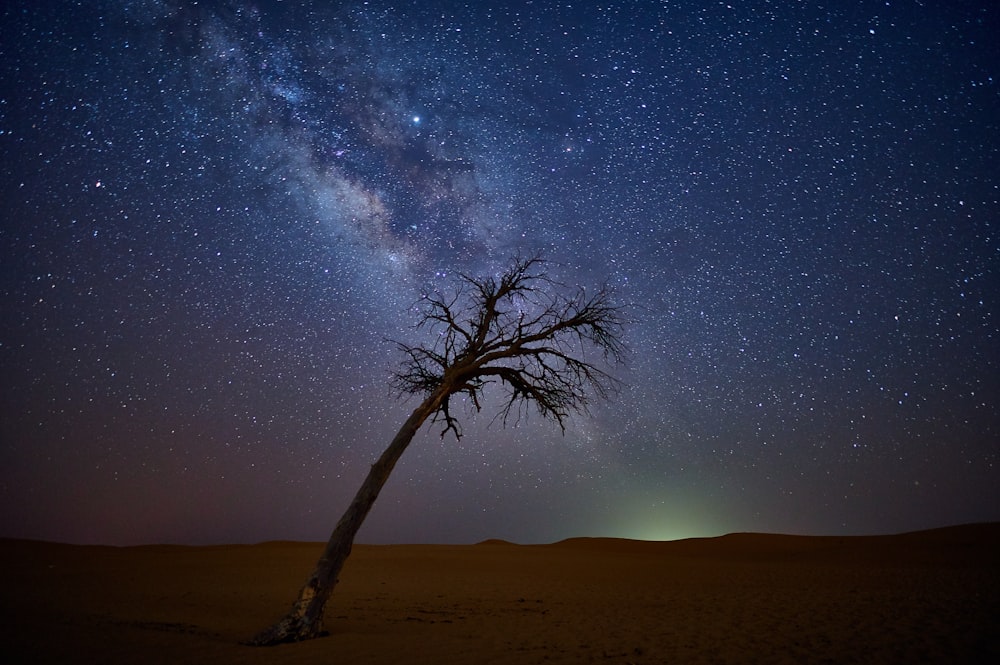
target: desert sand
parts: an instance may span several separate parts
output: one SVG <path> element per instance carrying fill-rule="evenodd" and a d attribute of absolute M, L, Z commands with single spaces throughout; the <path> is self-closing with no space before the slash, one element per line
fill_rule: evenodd
<path fill-rule="evenodd" d="M 209 547 L 157 546 L 118 548 L 0 540 L 0 661 L 7 663 L 590 663 L 959 663 L 1000 661 L 1000 524 L 983 524 L 879 537 L 814 537 L 747 534 L 659 543 L 606 539 L 575 539 L 549 545 L 516 545 L 495 540 L 476 545 L 426 545 L 356 546 L 327 609 L 328 637 L 298 644 L 259 649 L 239 644 L 285 612 L 320 551 L 322 545 L 289 542 Z"/>

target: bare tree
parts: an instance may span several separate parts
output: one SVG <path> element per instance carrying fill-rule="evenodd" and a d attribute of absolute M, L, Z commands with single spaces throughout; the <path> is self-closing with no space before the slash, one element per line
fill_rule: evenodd
<path fill-rule="evenodd" d="M 331 535 L 325 549 L 288 613 L 277 623 L 256 635 L 248 644 L 267 645 L 304 640 L 322 635 L 323 610 L 350 552 L 356 534 L 402 453 L 426 419 L 443 424 L 442 437 L 450 431 L 460 438 L 461 430 L 452 408 L 452 396 L 465 396 L 477 411 L 481 408 L 487 386 L 496 386 L 504 397 L 498 417 L 505 425 L 510 418 L 519 419 L 531 406 L 544 417 L 554 419 L 563 430 L 570 412 L 586 410 L 590 391 L 603 399 L 617 381 L 601 367 L 622 360 L 622 309 L 613 303 L 607 287 L 589 295 L 583 288 L 570 292 L 549 277 L 542 258 L 517 258 L 499 278 L 461 276 L 456 292 L 449 295 L 435 294 L 422 299 L 419 327 L 432 330 L 433 343 L 415 346 L 399 344 L 405 359 L 393 380 L 400 394 L 423 397 L 369 473 Z"/>

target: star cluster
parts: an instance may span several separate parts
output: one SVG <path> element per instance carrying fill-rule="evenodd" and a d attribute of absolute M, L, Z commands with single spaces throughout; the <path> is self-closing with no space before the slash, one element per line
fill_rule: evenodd
<path fill-rule="evenodd" d="M 1000 12 L 988 3 L 867 2 L 827 7 L 805 2 L 468 3 L 137 1 L 25 2 L 6 3 L 0 28 L 0 374 L 0 535 L 84 542 L 249 542 L 270 539 L 324 539 L 371 463 L 413 406 L 391 394 L 388 381 L 400 358 L 393 340 L 414 341 L 420 295 L 451 285 L 456 274 L 496 272 L 513 254 L 543 252 L 559 280 L 572 287 L 609 284 L 631 312 L 621 393 L 560 429 L 535 417 L 505 430 L 470 409 L 461 441 L 425 430 L 405 455 L 360 536 L 367 542 L 468 542 L 495 537 L 530 543 L 582 535 L 670 538 L 749 530 L 828 534 L 889 532 L 1000 518 L 999 132 Z"/>

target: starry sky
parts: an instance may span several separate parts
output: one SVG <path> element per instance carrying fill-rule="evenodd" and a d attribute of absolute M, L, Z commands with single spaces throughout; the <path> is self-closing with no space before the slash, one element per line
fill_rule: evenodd
<path fill-rule="evenodd" d="M 13 0 L 0 11 L 0 535 L 85 543 L 242 543 L 275 539 L 324 540 L 368 469 L 417 402 L 398 399 L 388 384 L 402 357 L 393 341 L 420 342 L 415 305 L 425 293 L 451 288 L 457 273 L 495 275 L 513 254 L 542 252 L 567 287 L 609 285 L 630 309 L 620 393 L 560 427 L 535 416 L 504 430 L 491 411 L 465 412 L 461 441 L 427 427 L 413 440 L 358 537 L 360 542 L 549 542 L 575 535 L 665 539 L 748 531 L 818 534 L 888 533 L 1000 518 L 1000 95 L 1000 7 L 991 2 L 913 0 L 837 3 L 802 1 L 425 3 L 136 0 L 71 2 Z"/>

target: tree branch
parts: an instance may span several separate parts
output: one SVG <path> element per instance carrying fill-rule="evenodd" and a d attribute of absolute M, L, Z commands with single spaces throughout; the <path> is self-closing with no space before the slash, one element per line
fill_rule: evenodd
<path fill-rule="evenodd" d="M 393 381 L 400 394 L 426 394 L 444 386 L 448 397 L 460 393 L 467 395 L 477 411 L 481 408 L 483 390 L 496 379 L 506 389 L 506 400 L 498 415 L 506 423 L 511 414 L 533 405 L 542 416 L 556 420 L 562 429 L 570 411 L 586 411 L 589 390 L 604 398 L 618 385 L 615 378 L 586 357 L 596 351 L 604 364 L 621 362 L 625 352 L 622 336 L 624 320 L 621 308 L 613 303 L 611 291 L 605 286 L 590 296 L 581 288 L 568 295 L 546 274 L 544 261 L 537 256 L 526 259 L 516 258 L 500 277 L 475 278 L 462 274 L 456 294 L 448 299 L 438 294 L 423 298 L 424 314 L 418 326 L 437 334 L 430 345 L 397 344 L 406 356 Z M 443 435 L 450 431 L 461 437 L 460 425 L 452 413 L 450 400 L 445 398 L 432 419 L 444 423 Z"/>

